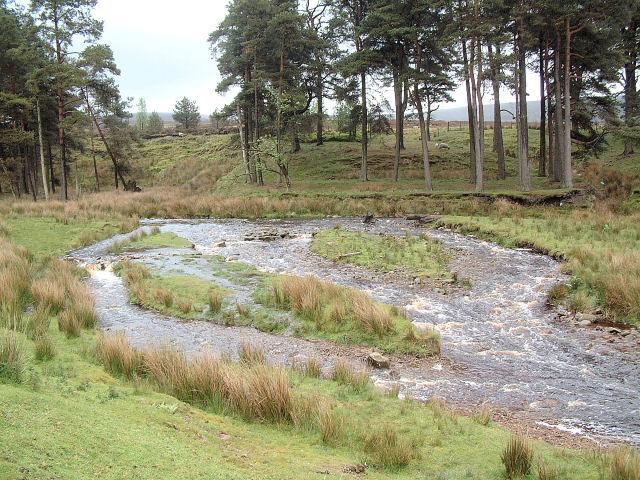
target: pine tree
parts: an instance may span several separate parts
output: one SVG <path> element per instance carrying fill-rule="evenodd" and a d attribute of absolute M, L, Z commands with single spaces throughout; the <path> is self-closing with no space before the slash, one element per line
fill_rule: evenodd
<path fill-rule="evenodd" d="M 184 96 L 182 99 L 176 102 L 173 112 L 173 119 L 183 128 L 188 131 L 197 127 L 200 121 L 200 115 L 198 107 L 195 101 L 191 100 Z"/>

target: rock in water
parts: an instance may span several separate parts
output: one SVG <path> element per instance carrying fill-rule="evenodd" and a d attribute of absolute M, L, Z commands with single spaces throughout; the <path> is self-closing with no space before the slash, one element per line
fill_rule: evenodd
<path fill-rule="evenodd" d="M 374 368 L 381 369 L 388 369 L 390 365 L 390 362 L 388 358 L 377 352 L 370 352 L 367 357 L 367 364 Z"/>
<path fill-rule="evenodd" d="M 372 213 L 368 213 L 368 214 L 364 216 L 363 221 L 364 224 L 370 224 L 374 223 L 374 216 Z"/>

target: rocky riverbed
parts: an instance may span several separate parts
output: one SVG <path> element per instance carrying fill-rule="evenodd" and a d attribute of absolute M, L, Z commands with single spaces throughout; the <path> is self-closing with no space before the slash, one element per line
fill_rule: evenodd
<path fill-rule="evenodd" d="M 227 261 L 242 261 L 264 271 L 314 276 L 369 292 L 375 299 L 404 308 L 415 323 L 434 325 L 442 337 L 442 356 L 424 360 L 392 356 L 390 369 L 372 370 L 372 380 L 382 387 L 400 383 L 402 394 L 424 400 L 436 395 L 466 412 L 486 403 L 502 418 L 542 429 L 601 440 L 617 439 L 640 444 L 640 353 L 638 331 L 597 324 L 597 318 L 577 318 L 548 309 L 545 294 L 554 284 L 566 280 L 555 260 L 523 249 L 507 249 L 485 241 L 444 230 L 429 230 L 413 219 L 380 219 L 368 225 L 357 219 L 288 220 L 259 221 L 233 220 L 145 221 L 146 226 L 158 225 L 162 231 L 173 232 L 193 242 L 195 252 L 165 249 L 136 253 L 137 260 L 161 271 L 178 271 L 224 284 L 243 303 L 251 299 L 253 285 L 234 283 L 232 279 L 216 276 L 202 259 L 215 254 Z M 197 320 L 188 323 L 129 305 L 122 281 L 110 271 L 96 268 L 89 283 L 95 293 L 103 330 L 123 330 L 137 346 L 170 342 L 192 353 L 205 349 L 233 354 L 243 339 L 263 347 L 273 362 L 291 363 L 298 356 L 321 356 L 326 367 L 341 356 L 355 362 L 366 357 L 368 349 L 337 346 L 332 343 L 264 333 L 248 327 L 227 327 Z M 449 266 L 460 278 L 469 279 L 470 288 L 441 288 L 436 285 L 422 284 L 398 274 L 379 274 L 357 267 L 333 262 L 312 254 L 308 248 L 314 232 L 335 226 L 378 234 L 405 235 L 428 234 L 456 252 Z M 120 236 L 74 252 L 71 257 L 88 264 L 107 264 L 119 258 L 107 254 L 108 246 Z"/>

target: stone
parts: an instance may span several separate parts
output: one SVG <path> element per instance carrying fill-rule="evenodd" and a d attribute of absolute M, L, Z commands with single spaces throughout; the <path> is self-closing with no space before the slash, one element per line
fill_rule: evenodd
<path fill-rule="evenodd" d="M 584 313 L 576 315 L 576 319 L 579 321 L 588 321 L 591 323 L 597 323 L 598 319 L 598 316 L 594 314 Z"/>
<path fill-rule="evenodd" d="M 224 240 L 223 240 L 216 242 L 213 247 L 220 248 L 226 247 L 226 241 Z"/>
<path fill-rule="evenodd" d="M 617 328 L 613 327 L 608 329 L 608 332 L 612 334 L 617 335 L 622 333 L 622 330 L 621 330 Z"/>
<path fill-rule="evenodd" d="M 374 368 L 379 369 L 388 369 L 390 365 L 389 359 L 378 352 L 372 352 L 368 354 L 366 360 L 368 365 Z"/>
<path fill-rule="evenodd" d="M 578 323 L 578 325 L 584 327 L 589 326 L 593 323 L 589 320 L 585 320 L 587 319 L 583 320 L 580 320 Z"/>

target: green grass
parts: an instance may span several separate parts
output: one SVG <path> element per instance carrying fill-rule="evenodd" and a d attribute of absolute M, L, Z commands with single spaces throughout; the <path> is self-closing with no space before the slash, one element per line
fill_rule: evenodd
<path fill-rule="evenodd" d="M 24 246 L 35 256 L 39 258 L 60 256 L 72 249 L 90 244 L 114 235 L 133 226 L 111 221 L 68 219 L 61 220 L 51 217 L 8 216 L 3 221 L 8 228 L 8 237 L 11 241 Z"/>
<path fill-rule="evenodd" d="M 145 230 L 120 241 L 115 243 L 109 248 L 109 252 L 114 254 L 126 251 L 139 251 L 160 248 L 192 248 L 192 243 L 172 232 L 161 232 L 158 230 L 153 230 L 149 233 Z"/>
<path fill-rule="evenodd" d="M 402 273 L 411 277 L 425 277 L 446 282 L 453 281 L 453 276 L 447 266 L 454 252 L 442 245 L 439 241 L 430 239 L 426 236 L 414 237 L 409 236 L 405 237 L 384 236 L 350 231 L 340 228 L 321 230 L 314 237 L 309 248 L 315 253 L 335 261 L 355 264 L 375 271 Z"/>
<path fill-rule="evenodd" d="M 640 324 L 640 217 L 637 213 L 631 215 L 615 214 L 606 211 L 586 210 L 530 209 L 502 203 L 492 215 L 471 217 L 463 216 L 447 216 L 441 219 L 441 225 L 452 227 L 466 233 L 475 233 L 509 247 L 529 246 L 567 261 L 562 268 L 571 275 L 569 305 L 580 311 L 588 311 L 597 307 L 604 308 L 608 314 L 617 320 Z"/>
<path fill-rule="evenodd" d="M 218 315 L 208 312 L 209 294 L 214 290 L 220 293 L 223 297 L 227 295 L 226 291 L 214 283 L 191 275 L 162 275 L 150 271 L 140 264 L 126 262 L 118 265 L 115 269 L 117 273 L 123 277 L 126 286 L 132 303 L 169 315 L 185 319 L 205 318 L 209 315 Z"/>
<path fill-rule="evenodd" d="M 0 384 L 0 450 L 0 478 L 22 478 L 27 471 L 31 478 L 158 478 L 283 479 L 348 478 L 344 468 L 363 462 L 376 463 L 378 457 L 365 451 L 364 441 L 378 431 L 370 426 L 390 426 L 411 449 L 411 461 L 403 468 L 369 466 L 367 478 L 459 478 L 494 479 L 502 476 L 500 453 L 510 434 L 501 428 L 481 426 L 467 418 L 444 415 L 440 409 L 389 398 L 369 387 L 360 393 L 338 383 L 290 374 L 292 389 L 300 394 L 319 395 L 332 405 L 331 411 L 341 426 L 331 446 L 322 442 L 319 433 L 289 426 L 245 421 L 234 415 L 226 415 L 193 407 L 170 396 L 156 393 L 145 382 L 128 382 L 108 374 L 87 355 L 96 340 L 91 332 L 85 332 L 80 338 L 68 340 L 53 327 L 50 333 L 59 353 L 52 361 L 28 363 L 28 380 L 20 384 Z M 562 469 L 566 479 L 598 479 L 597 468 L 591 455 L 556 448 L 534 441 L 534 448 L 547 464 Z"/>

